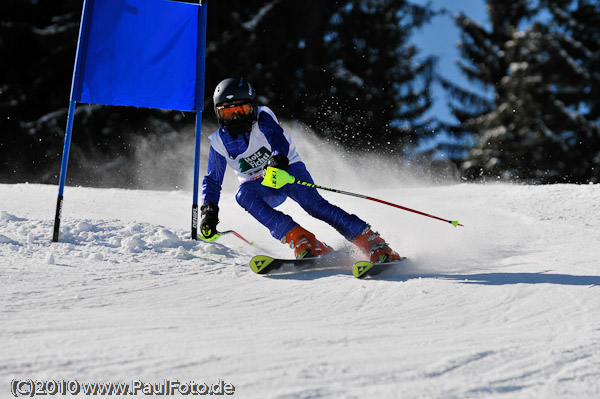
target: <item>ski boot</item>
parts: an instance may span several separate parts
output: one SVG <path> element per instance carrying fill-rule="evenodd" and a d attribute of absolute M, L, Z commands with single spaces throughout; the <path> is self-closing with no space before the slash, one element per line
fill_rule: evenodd
<path fill-rule="evenodd" d="M 291 248 L 295 250 L 295 255 L 296 259 L 300 259 L 310 257 L 317 257 L 325 254 L 331 251 L 331 248 L 325 244 L 317 240 L 314 234 L 306 230 L 299 225 L 298 225 L 288 232 L 282 240 L 282 242 L 289 244 Z"/>
<path fill-rule="evenodd" d="M 380 237 L 379 233 L 371 231 L 371 226 L 367 225 L 361 234 L 351 242 L 360 248 L 362 252 L 366 255 L 371 263 L 380 263 L 397 261 L 401 259 L 398 253 L 392 250 L 382 237 Z"/>

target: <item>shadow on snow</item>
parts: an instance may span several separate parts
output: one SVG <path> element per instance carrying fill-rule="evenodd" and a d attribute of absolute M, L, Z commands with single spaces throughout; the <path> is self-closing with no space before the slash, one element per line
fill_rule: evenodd
<path fill-rule="evenodd" d="M 578 275 L 543 273 L 500 273 L 448 274 L 438 273 L 420 273 L 414 265 L 407 263 L 407 267 L 395 266 L 390 270 L 373 277 L 368 277 L 364 281 L 371 280 L 404 282 L 416 279 L 431 279 L 452 280 L 463 284 L 496 285 L 529 284 L 550 284 L 574 286 L 600 286 L 600 276 Z M 301 280 L 314 280 L 339 275 L 345 275 L 351 278 L 351 267 L 343 268 L 339 266 L 331 267 L 307 268 L 293 272 L 268 274 L 269 278 L 278 279 Z"/>

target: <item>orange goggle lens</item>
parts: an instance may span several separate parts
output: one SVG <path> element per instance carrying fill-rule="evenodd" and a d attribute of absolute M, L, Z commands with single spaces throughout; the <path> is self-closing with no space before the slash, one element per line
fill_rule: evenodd
<path fill-rule="evenodd" d="M 248 103 L 244 104 L 240 104 L 224 105 L 217 106 L 217 112 L 220 118 L 224 120 L 231 120 L 235 117 L 242 119 L 250 115 L 253 110 L 252 105 Z"/>

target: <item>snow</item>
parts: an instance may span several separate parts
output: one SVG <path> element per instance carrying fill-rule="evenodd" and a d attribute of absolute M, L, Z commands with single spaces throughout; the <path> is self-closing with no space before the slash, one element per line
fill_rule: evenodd
<path fill-rule="evenodd" d="M 329 269 L 265 276 L 254 275 L 247 265 L 251 256 L 262 253 L 289 257 L 291 250 L 275 240 L 235 203 L 232 188 L 222 193 L 220 229 L 233 229 L 258 245 L 251 247 L 230 233 L 212 244 L 189 240 L 191 195 L 188 191 L 144 191 L 66 187 L 60 243 L 50 243 L 58 187 L 50 185 L 0 185 L 0 397 L 9 397 L 11 379 L 65 379 L 83 382 L 161 382 L 165 379 L 214 383 L 221 379 L 235 386 L 234 398 L 600 398 L 600 185 L 565 185 L 537 186 L 498 184 L 423 185 L 402 184 L 371 188 L 368 195 L 463 223 L 461 228 L 365 200 L 324 192 L 325 198 L 368 220 L 408 261 L 376 279 L 360 280 L 351 277 L 350 263 Z M 286 202 L 281 208 L 334 248 L 353 250 L 332 228 L 305 215 L 297 205 Z M 346 175 L 332 183 L 335 188 L 366 192 Z"/>

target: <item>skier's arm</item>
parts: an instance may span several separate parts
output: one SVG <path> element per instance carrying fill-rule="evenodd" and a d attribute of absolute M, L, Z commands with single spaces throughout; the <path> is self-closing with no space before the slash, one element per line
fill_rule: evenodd
<path fill-rule="evenodd" d="M 202 192 L 201 194 L 202 204 L 212 203 L 213 204 L 218 204 L 227 163 L 225 158 L 211 147 L 209 152 L 207 173 L 204 177 L 202 185 Z"/>
<path fill-rule="evenodd" d="M 218 216 L 219 209 L 218 204 L 223 180 L 226 167 L 226 161 L 224 157 L 218 153 L 211 147 L 209 154 L 207 175 L 204 176 L 202 187 L 202 199 L 200 231 L 204 238 L 212 238 L 217 232 L 216 225 L 219 223 Z"/>
<path fill-rule="evenodd" d="M 273 118 L 268 112 L 262 112 L 259 114 L 258 121 L 259 127 L 267 139 L 270 145 L 271 145 L 272 157 L 279 155 L 287 158 L 290 146 L 289 143 L 284 135 L 284 130 Z"/>

